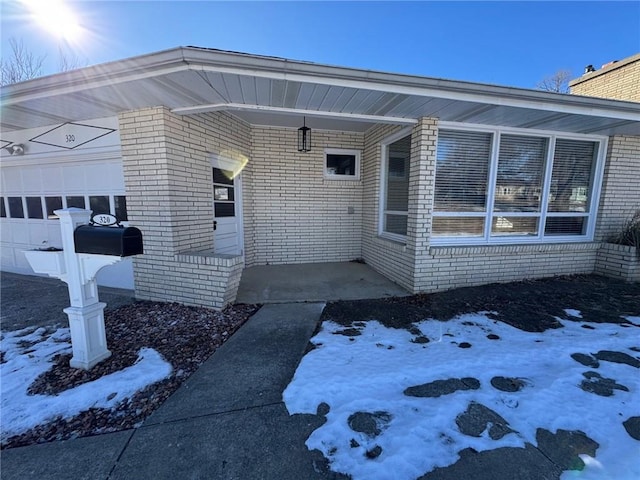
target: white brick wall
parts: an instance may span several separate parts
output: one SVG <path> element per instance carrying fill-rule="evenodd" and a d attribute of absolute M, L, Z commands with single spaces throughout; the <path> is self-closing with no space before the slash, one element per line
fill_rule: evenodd
<path fill-rule="evenodd" d="M 345 132 L 313 131 L 312 152 L 303 153 L 297 151 L 297 129 L 254 127 L 252 131 L 252 153 L 244 174 L 245 202 L 245 241 L 247 245 L 246 261 L 248 265 L 349 261 L 361 257 L 362 207 L 362 180 L 355 181 L 324 179 L 324 148 L 342 148 L 362 150 L 364 145 L 362 134 Z"/>
<path fill-rule="evenodd" d="M 241 258 L 218 258 L 210 256 L 213 245 L 212 179 L 210 153 L 228 149 L 236 150 L 248 156 L 250 148 L 250 129 L 248 125 L 225 113 L 202 114 L 190 117 L 173 115 L 164 106 L 123 113 L 119 116 L 124 173 L 130 222 L 142 230 L 145 254 L 134 259 L 136 297 L 143 299 L 173 301 L 188 304 L 221 308 L 234 297 L 242 265 Z M 188 251 L 201 253 L 183 254 Z"/>
<path fill-rule="evenodd" d="M 365 148 L 363 156 L 363 217 L 362 250 L 365 261 L 376 270 L 408 290 L 412 290 L 413 284 L 414 254 L 405 245 L 379 237 L 378 231 L 380 196 L 381 160 L 381 141 L 401 130 L 401 127 L 389 125 L 376 125 L 368 130 L 365 134 Z"/>
<path fill-rule="evenodd" d="M 621 227 L 624 223 L 636 210 L 640 209 L 640 136 L 614 136 L 609 139 L 608 151 L 606 160 L 596 228 L 596 241 L 604 241 L 612 234 L 619 233 Z"/>
<path fill-rule="evenodd" d="M 640 282 L 640 256 L 635 247 L 604 243 L 598 253 L 595 266 L 595 273 L 628 281 Z"/>

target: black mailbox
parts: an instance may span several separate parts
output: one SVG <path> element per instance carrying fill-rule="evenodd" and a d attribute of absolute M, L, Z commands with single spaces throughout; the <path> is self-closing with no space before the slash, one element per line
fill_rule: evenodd
<path fill-rule="evenodd" d="M 143 253 L 143 247 L 142 234 L 140 230 L 134 227 L 118 227 L 87 225 L 83 225 L 76 228 L 74 232 L 74 241 L 76 253 L 84 253 L 108 255 L 123 257 L 135 255 Z"/>

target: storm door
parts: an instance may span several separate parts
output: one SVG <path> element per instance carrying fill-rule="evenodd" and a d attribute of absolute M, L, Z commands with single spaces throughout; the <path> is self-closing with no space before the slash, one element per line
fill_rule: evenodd
<path fill-rule="evenodd" d="M 213 194 L 214 216 L 214 252 L 220 254 L 239 255 L 243 253 L 242 236 L 241 187 L 240 173 L 234 177 L 231 171 L 213 167 Z"/>

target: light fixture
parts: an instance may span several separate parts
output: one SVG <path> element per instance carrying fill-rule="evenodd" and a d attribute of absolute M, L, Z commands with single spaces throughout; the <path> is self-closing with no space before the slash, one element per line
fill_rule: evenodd
<path fill-rule="evenodd" d="M 303 117 L 303 126 L 298 129 L 298 152 L 307 152 L 311 151 L 311 129 L 306 126 L 306 117 Z"/>
<path fill-rule="evenodd" d="M 13 144 L 5 148 L 10 155 L 15 156 L 19 156 L 24 155 L 25 150 L 24 149 L 24 145 L 22 144 Z"/>

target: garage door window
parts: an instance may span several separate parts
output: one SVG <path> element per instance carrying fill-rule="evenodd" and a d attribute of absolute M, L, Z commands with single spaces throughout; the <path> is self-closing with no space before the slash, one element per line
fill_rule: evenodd
<path fill-rule="evenodd" d="M 85 209 L 85 200 L 83 196 L 67 196 L 66 199 L 66 204 L 67 202 L 66 208 L 70 208 L 73 207 L 78 208 Z"/>
<path fill-rule="evenodd" d="M 11 218 L 24 218 L 24 212 L 22 200 L 22 197 L 8 197 L 9 214 Z"/>
<path fill-rule="evenodd" d="M 89 208 L 93 211 L 92 215 L 103 214 L 109 214 L 110 212 L 109 201 L 109 197 L 105 195 L 106 196 L 89 196 L 89 203 L 90 207 Z"/>
<path fill-rule="evenodd" d="M 47 213 L 47 219 L 56 219 L 58 218 L 53 211 L 63 208 L 62 203 L 62 197 L 45 197 L 45 202 Z"/>
<path fill-rule="evenodd" d="M 33 219 L 43 219 L 43 213 L 41 197 L 26 197 L 27 210 L 28 218 Z"/>

